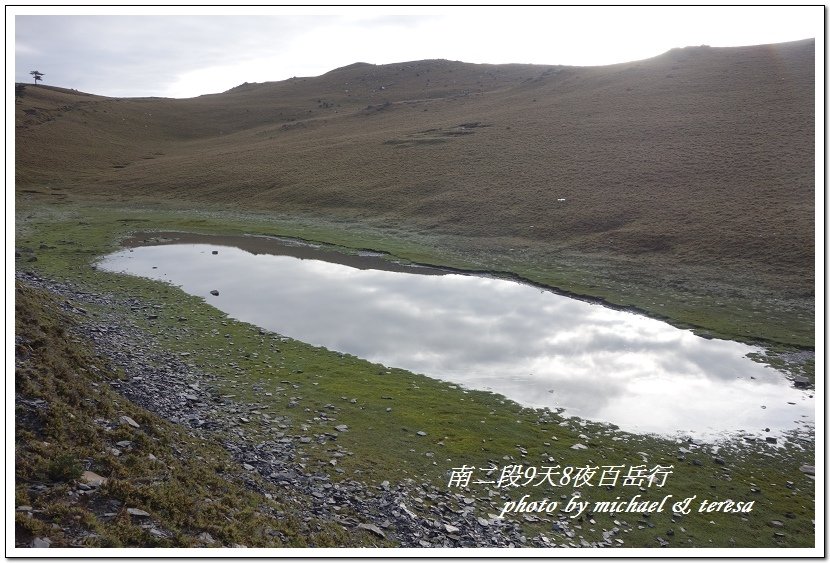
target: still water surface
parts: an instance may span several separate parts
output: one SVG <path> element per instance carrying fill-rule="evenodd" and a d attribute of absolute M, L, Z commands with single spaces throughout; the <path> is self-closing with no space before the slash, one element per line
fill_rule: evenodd
<path fill-rule="evenodd" d="M 137 247 L 109 255 L 99 263 L 100 268 L 169 282 L 205 300 L 232 317 L 299 340 L 462 385 L 467 388 L 495 391 L 525 406 L 564 409 L 563 414 L 614 424 L 631 432 L 690 435 L 700 440 L 713 440 L 743 432 L 758 436 L 780 436 L 794 431 L 809 433 L 814 425 L 814 402 L 807 391 L 796 389 L 781 373 L 748 359 L 745 354 L 758 350 L 736 342 L 706 339 L 654 319 L 585 302 L 513 281 L 392 264 L 375 256 L 346 256 L 263 237 L 239 237 L 235 244 L 249 250 L 218 244 L 167 244 Z M 188 238 L 176 237 L 165 242 L 180 242 Z M 192 235 L 190 240 L 212 240 Z"/>

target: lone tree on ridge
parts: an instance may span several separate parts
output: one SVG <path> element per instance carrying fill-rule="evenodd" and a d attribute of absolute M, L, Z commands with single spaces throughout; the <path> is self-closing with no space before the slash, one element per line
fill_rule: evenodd
<path fill-rule="evenodd" d="M 38 81 L 42 81 L 42 77 L 45 76 L 44 73 L 42 73 L 36 70 L 30 71 L 30 75 L 32 75 L 34 79 L 34 83 L 37 84 Z"/>

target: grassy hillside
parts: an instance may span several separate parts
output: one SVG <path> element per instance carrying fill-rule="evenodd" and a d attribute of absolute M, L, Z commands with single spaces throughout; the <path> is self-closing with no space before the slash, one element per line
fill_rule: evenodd
<path fill-rule="evenodd" d="M 815 545 L 814 441 L 809 431 L 778 445 L 753 435 L 720 447 L 617 432 L 614 428 L 521 407 L 509 401 L 269 334 L 231 319 L 197 298 L 157 282 L 99 271 L 94 262 L 135 230 L 276 234 L 382 251 L 417 262 L 501 272 L 641 311 L 711 334 L 770 343 L 768 362 L 813 377 L 812 354 L 792 354 L 793 347 L 814 347 L 815 172 L 814 151 L 814 41 L 740 48 L 683 47 L 648 60 L 603 67 L 484 65 L 438 60 L 381 65 L 358 63 L 319 76 L 239 86 L 227 92 L 190 99 L 115 99 L 44 85 L 27 85 L 15 100 L 16 250 L 15 496 L 17 545 L 90 546 L 402 546 L 567 545 L 710 547 L 807 547 Z M 575 466 L 657 464 L 674 467 L 671 486 L 642 496 L 756 501 L 753 514 L 597 514 L 573 522 L 563 511 L 537 519 L 507 518 L 496 530 L 491 513 L 516 496 L 481 484 L 460 492 L 447 486 L 447 470 L 460 464 L 502 466 L 512 462 Z M 584 497 L 601 501 L 636 491 L 597 488 Z M 83 469 L 108 480 L 89 484 Z M 276 375 L 270 355 L 291 375 Z"/>
<path fill-rule="evenodd" d="M 377 247 L 412 236 L 434 248 L 434 262 L 458 255 L 478 267 L 511 271 L 543 283 L 637 307 L 657 315 L 731 335 L 811 346 L 813 341 L 814 173 L 814 40 L 786 44 L 737 48 L 677 48 L 653 59 L 602 67 L 481 65 L 435 60 L 377 66 L 360 62 L 316 77 L 240 86 L 224 93 L 189 99 L 112 99 L 46 86 L 27 86 L 16 105 L 16 165 L 18 194 L 47 193 L 52 200 L 87 199 L 300 217 L 358 225 L 377 233 Z"/>
<path fill-rule="evenodd" d="M 76 320 L 67 312 L 78 312 L 65 302 L 62 307 L 45 292 L 17 282 L 15 296 L 16 321 L 15 426 L 15 544 L 28 548 L 36 538 L 52 547 L 203 547 L 252 545 L 273 547 L 370 546 L 375 542 L 359 529 L 348 535 L 338 526 L 310 519 L 301 494 L 287 495 L 242 470 L 218 444 L 195 436 L 182 426 L 173 425 L 115 393 L 110 386 L 126 376 L 93 353 L 91 343 L 79 334 Z"/>

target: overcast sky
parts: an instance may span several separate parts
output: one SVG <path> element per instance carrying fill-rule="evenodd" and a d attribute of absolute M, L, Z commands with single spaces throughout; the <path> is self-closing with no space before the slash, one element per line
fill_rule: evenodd
<path fill-rule="evenodd" d="M 730 46 L 781 42 L 815 37 L 823 41 L 824 7 L 609 7 L 575 8 L 554 7 L 516 8 L 475 7 L 461 8 L 246 8 L 224 13 L 217 8 L 117 8 L 7 7 L 7 45 L 7 74 L 12 67 L 15 81 L 31 82 L 30 70 L 44 72 L 44 83 L 97 94 L 122 97 L 145 96 L 188 97 L 225 91 L 241 83 L 283 80 L 295 76 L 315 76 L 358 61 L 379 64 L 436 58 L 478 63 L 521 63 L 583 65 L 601 65 L 653 57 L 674 47 L 693 45 Z M 14 59 L 10 58 L 9 38 L 14 37 Z"/>

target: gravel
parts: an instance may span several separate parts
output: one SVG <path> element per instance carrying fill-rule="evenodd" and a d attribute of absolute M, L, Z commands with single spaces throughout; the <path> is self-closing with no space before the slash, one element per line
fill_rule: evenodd
<path fill-rule="evenodd" d="M 338 523 L 348 530 L 361 529 L 403 547 L 609 547 L 621 545 L 617 534 L 628 530 L 618 528 L 602 531 L 603 540 L 590 542 L 579 536 L 580 522 L 571 520 L 564 514 L 547 514 L 539 520 L 547 523 L 548 532 L 526 537 L 519 523 L 509 518 L 497 519 L 500 508 L 510 498 L 502 491 L 490 490 L 490 498 L 469 503 L 470 491 L 457 492 L 410 479 L 395 483 L 370 484 L 355 476 L 345 475 L 341 481 L 335 483 L 326 472 L 297 463 L 296 445 L 310 443 L 307 429 L 295 428 L 287 417 L 270 415 L 267 420 L 273 430 L 272 439 L 255 438 L 251 412 L 262 406 L 238 401 L 234 396 L 220 395 L 212 389 L 217 379 L 216 375 L 196 367 L 187 353 L 173 354 L 157 347 L 150 336 L 131 322 L 129 315 L 140 315 L 145 305 L 135 298 L 80 292 L 68 284 L 52 282 L 28 273 L 17 272 L 17 277 L 26 283 L 45 289 L 60 296 L 64 310 L 80 314 L 79 331 L 94 344 L 96 352 L 124 371 L 127 379 L 109 382 L 113 389 L 136 404 L 176 424 L 186 426 L 195 434 L 221 443 L 248 476 L 246 486 L 266 495 L 260 480 L 266 480 L 291 495 L 303 499 L 305 519 L 317 518 Z M 327 469 L 342 473 L 336 459 L 350 453 L 336 443 L 337 432 L 318 435 L 314 440 L 327 440 L 335 453 Z M 95 305 L 104 306 L 96 316 L 87 314 L 87 308 Z M 123 417 L 122 423 L 137 426 L 134 420 Z M 339 432 L 348 431 L 344 424 L 334 428 Z M 260 479 L 249 478 L 252 473 L 257 473 Z"/>

